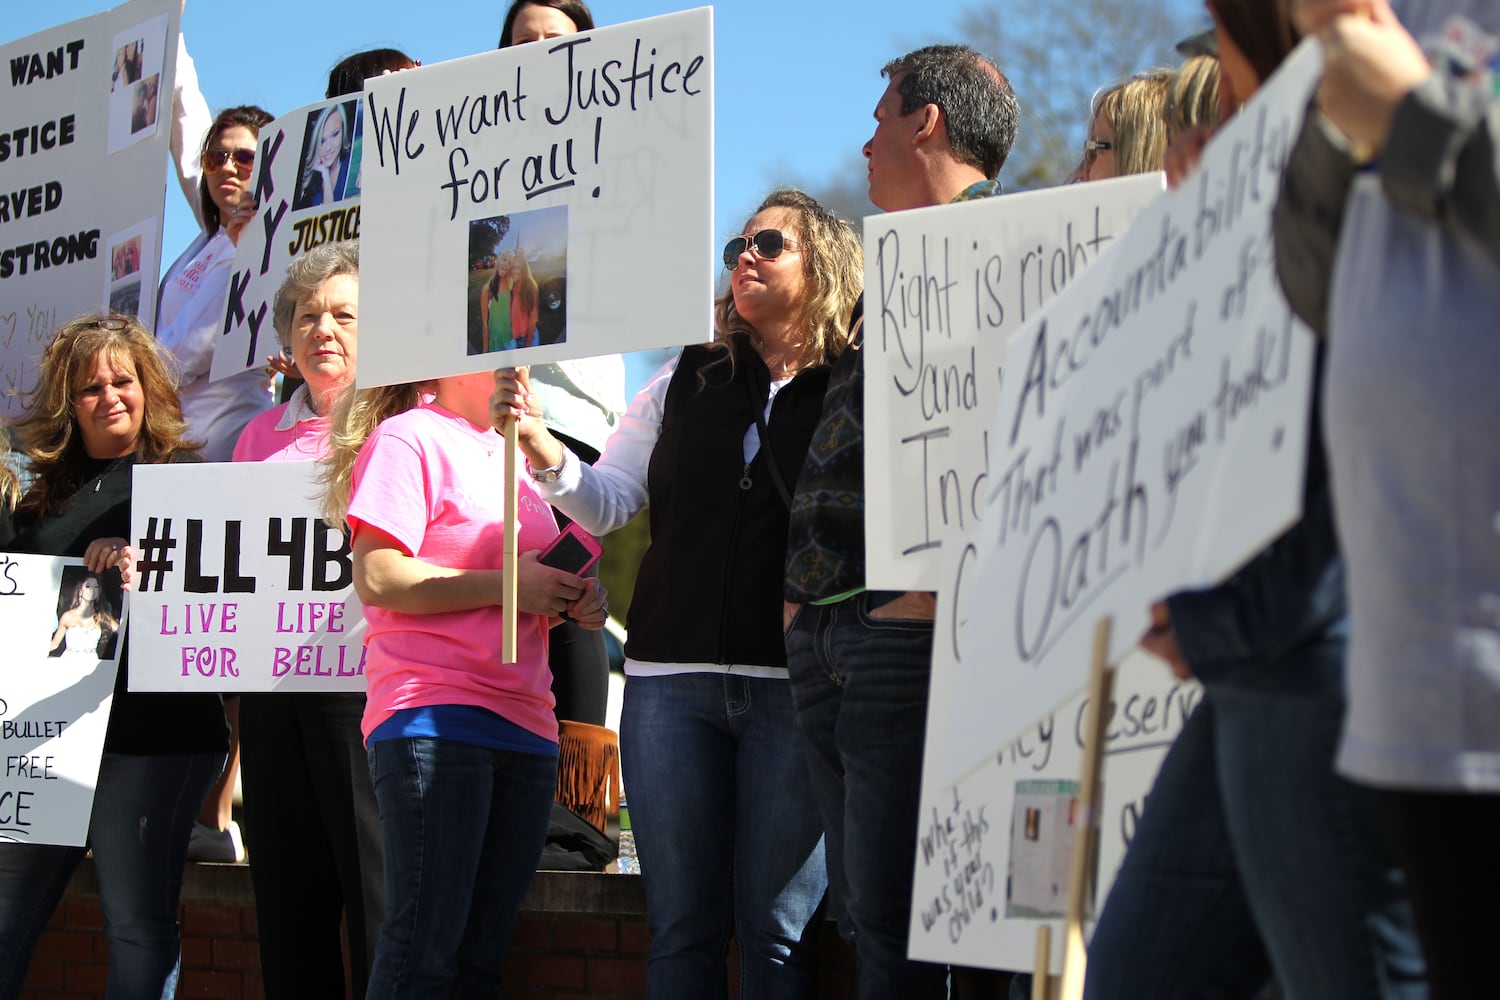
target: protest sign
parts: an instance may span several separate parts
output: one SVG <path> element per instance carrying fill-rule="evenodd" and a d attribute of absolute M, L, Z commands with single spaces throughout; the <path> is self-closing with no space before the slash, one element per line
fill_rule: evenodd
<path fill-rule="evenodd" d="M 364 691 L 364 619 L 352 585 L 352 561 L 346 534 L 321 521 L 317 463 L 265 462 L 204 465 L 145 465 L 134 468 L 132 535 L 140 552 L 131 636 L 131 690 L 176 691 Z"/>
<path fill-rule="evenodd" d="M 267 356 L 276 354 L 279 347 L 273 325 L 274 296 L 293 260 L 323 243 L 359 238 L 361 217 L 360 183 L 363 159 L 363 104 L 358 95 L 313 103 L 276 119 L 260 130 L 254 191 L 258 206 L 257 218 L 247 225 L 235 250 L 234 270 L 228 292 L 222 334 L 216 345 L 210 376 L 213 381 L 265 365 Z"/>
<path fill-rule="evenodd" d="M 15 417 L 22 411 L 22 395 L 35 386 L 37 358 L 60 325 L 85 312 L 111 310 L 140 316 L 149 328 L 154 318 L 163 202 L 163 168 L 168 151 L 180 5 L 176 0 L 133 0 L 101 14 L 75 21 L 0 46 L 4 75 L 0 117 L 0 416 Z"/>
<path fill-rule="evenodd" d="M 1016 789 L 989 764 L 1087 682 L 1093 626 L 1104 615 L 1114 618 L 1110 662 L 1124 658 L 1147 626 L 1149 603 L 1175 590 L 1216 584 L 1294 522 L 1301 513 L 1315 348 L 1279 293 L 1271 259 L 1270 219 L 1281 172 L 1320 66 L 1315 46 L 1296 53 L 1206 149 L 1200 167 L 1183 186 L 1145 209 L 1105 258 L 1011 340 L 993 436 L 1002 449 L 988 484 L 988 507 L 975 531 L 943 554 L 923 779 L 923 816 L 958 799 L 991 815 L 1007 812 Z M 931 960 L 958 961 L 990 954 L 982 964 L 1029 968 L 1033 938 L 1005 929 L 999 906 L 970 920 L 966 945 L 924 931 L 913 952 Z M 1144 795 L 1155 767 L 1136 769 L 1140 755 L 1105 756 L 1105 811 Z M 942 886 L 943 873 L 918 859 L 916 904 Z M 1104 861 L 1096 895 L 1102 900 L 1114 875 Z M 1135 693 L 1127 687 L 1113 698 L 1121 706 Z M 914 943 L 922 923 L 914 910 Z"/>
<path fill-rule="evenodd" d="M 1077 782 L 1081 770 L 1087 698 L 1081 694 L 996 748 L 968 775 L 924 800 L 919 824 L 911 933 L 912 957 L 982 967 L 1029 969 L 1033 964 L 1036 920 L 1063 918 L 1075 827 L 1083 818 L 1076 811 Z M 1199 685 L 1176 681 L 1158 660 L 1139 654 L 1128 658 L 1119 668 L 1106 731 L 1103 798 L 1101 804 L 1098 870 L 1105 888 L 1112 884 L 1163 756 L 1202 696 Z"/>
<path fill-rule="evenodd" d="M 718 265 L 712 244 L 712 10 L 703 8 L 515 47 L 370 80 L 364 96 L 364 115 L 359 384 L 366 386 L 702 341 L 711 329 L 712 281 Z"/>
<path fill-rule="evenodd" d="M 865 225 L 866 309 L 865 317 L 866 580 L 873 589 L 938 589 L 943 547 L 973 528 L 986 505 L 988 487 L 1007 450 L 993 435 L 1006 342 L 1113 244 L 1137 213 L 1164 190 L 1162 174 L 1154 174 L 869 217 Z"/>
<path fill-rule="evenodd" d="M 95 575 L 85 570 L 79 559 L 0 553 L 0 629 L 7 638 L 8 649 L 0 679 L 0 843 L 84 845 L 110 711 L 124 623 L 123 597 L 118 571 Z"/>

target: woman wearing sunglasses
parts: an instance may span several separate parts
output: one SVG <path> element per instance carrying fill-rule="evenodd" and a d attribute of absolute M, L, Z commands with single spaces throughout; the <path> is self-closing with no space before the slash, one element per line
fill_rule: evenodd
<path fill-rule="evenodd" d="M 201 145 L 197 213 L 204 229 L 167 271 L 160 292 L 155 331 L 158 340 L 170 351 L 180 367 L 180 397 L 190 436 L 201 442 L 206 461 L 229 461 L 235 442 L 249 420 L 272 404 L 261 372 L 253 369 L 211 384 L 209 371 L 222 322 L 226 291 L 232 271 L 234 248 L 244 227 L 254 218 L 255 206 L 251 189 L 259 128 L 268 123 L 273 116 L 256 106 L 226 108 L 212 122 Z"/>
<path fill-rule="evenodd" d="M 254 218 L 253 173 L 259 128 L 273 120 L 270 114 L 256 106 L 239 106 L 221 110 L 204 133 L 199 153 L 198 204 L 194 207 L 204 229 L 169 268 L 161 284 L 154 332 L 158 341 L 171 354 L 179 370 L 179 396 L 189 438 L 201 444 L 204 460 L 229 461 L 239 436 L 250 420 L 273 404 L 262 370 L 250 369 L 217 382 L 210 382 L 209 373 L 223 317 L 235 246 L 244 227 Z M 194 860 L 233 861 L 243 858 L 238 829 L 231 822 L 231 791 L 238 765 L 238 700 L 232 698 L 226 705 L 234 732 L 229 767 L 204 806 L 190 855 Z M 185 142 L 186 123 L 181 116 L 174 129 L 174 144 Z"/>
<path fill-rule="evenodd" d="M 652 942 L 648 970 L 648 997 L 725 997 L 727 941 L 737 940 L 741 997 L 812 997 L 817 983 L 810 921 L 827 887 L 821 827 L 795 730 L 781 625 L 781 589 L 790 499 L 822 402 L 831 362 L 848 342 L 848 320 L 862 290 L 862 248 L 851 226 L 799 191 L 775 191 L 723 251 L 731 288 L 716 301 L 717 340 L 687 347 L 638 393 L 595 467 L 583 464 L 547 430 L 526 369 L 497 372 L 492 417 L 518 419 L 520 444 L 544 498 L 599 535 L 622 526 L 649 505 L 652 540 L 640 566 L 629 618 L 621 750 L 645 884 Z"/>

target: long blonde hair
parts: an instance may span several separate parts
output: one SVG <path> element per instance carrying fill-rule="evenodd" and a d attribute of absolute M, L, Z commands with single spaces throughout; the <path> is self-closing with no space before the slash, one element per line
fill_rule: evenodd
<path fill-rule="evenodd" d="M 862 244 L 852 225 L 800 190 L 785 188 L 773 191 L 761 204 L 755 214 L 774 207 L 788 210 L 795 214 L 808 297 L 800 311 L 799 324 L 806 332 L 806 340 L 794 346 L 799 368 L 833 361 L 850 342 L 849 320 L 863 290 L 864 265 Z M 760 336 L 751 323 L 738 312 L 730 290 L 716 299 L 716 341 L 727 346 L 735 334 L 743 334 L 759 347 Z"/>
<path fill-rule="evenodd" d="M 378 425 L 387 418 L 414 408 L 420 403 L 423 391 L 431 388 L 431 382 L 415 382 L 361 389 L 350 388 L 340 393 L 332 412 L 329 453 L 323 463 L 318 481 L 323 488 L 322 517 L 328 524 L 345 529 L 352 492 L 353 472 L 360 450 Z"/>

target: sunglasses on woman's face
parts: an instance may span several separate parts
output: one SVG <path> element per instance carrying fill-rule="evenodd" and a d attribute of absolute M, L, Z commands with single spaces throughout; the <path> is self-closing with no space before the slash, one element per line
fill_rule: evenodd
<path fill-rule="evenodd" d="M 209 173 L 216 173 L 224 169 L 228 161 L 232 158 L 237 167 L 251 168 L 254 163 L 256 154 L 254 149 L 241 148 L 232 150 L 220 149 L 212 149 L 205 152 L 200 160 L 204 170 Z"/>
<path fill-rule="evenodd" d="M 739 257 L 749 249 L 753 249 L 754 255 L 764 260 L 770 260 L 778 257 L 785 251 L 795 252 L 796 247 L 789 242 L 781 231 L 774 229 L 764 229 L 750 236 L 738 236 L 728 241 L 723 249 L 723 260 L 725 269 L 732 272 L 737 269 Z"/>

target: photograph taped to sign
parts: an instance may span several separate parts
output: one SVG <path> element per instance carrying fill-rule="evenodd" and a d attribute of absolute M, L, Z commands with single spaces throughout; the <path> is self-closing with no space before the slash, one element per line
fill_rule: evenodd
<path fill-rule="evenodd" d="M 99 575 L 87 571 L 79 559 L 0 553 L 0 629 L 7 638 L 8 653 L 0 667 L 0 843 L 32 843 L 82 846 L 85 842 L 113 693 L 127 611 L 117 569 Z"/>

